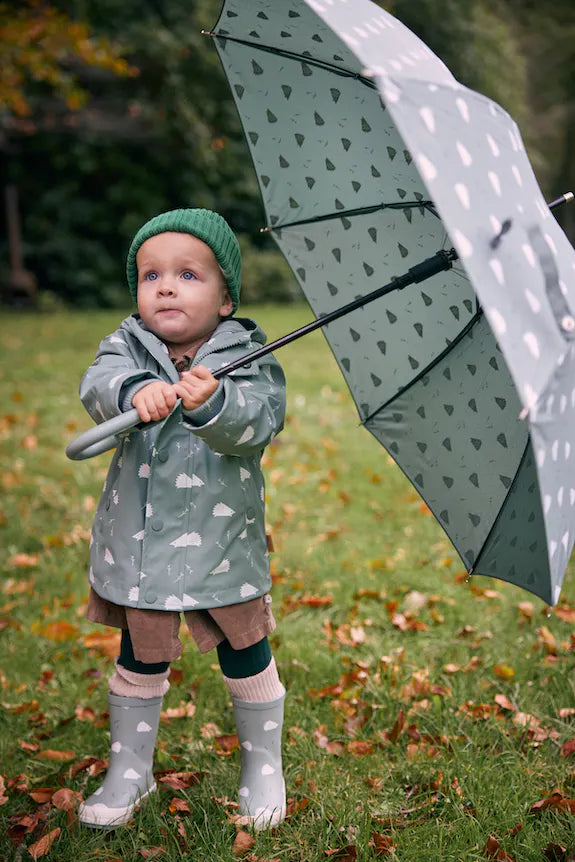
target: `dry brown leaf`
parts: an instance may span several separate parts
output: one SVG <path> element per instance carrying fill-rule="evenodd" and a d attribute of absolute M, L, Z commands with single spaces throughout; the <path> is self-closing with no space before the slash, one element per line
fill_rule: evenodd
<path fill-rule="evenodd" d="M 180 812 L 187 814 L 191 812 L 188 803 L 184 800 L 178 797 L 173 797 L 169 804 L 169 811 L 173 814 Z"/>
<path fill-rule="evenodd" d="M 505 680 L 511 680 L 515 674 L 514 669 L 510 666 L 506 664 L 494 664 L 493 671 L 495 675 Z"/>
<path fill-rule="evenodd" d="M 6 563 L 7 566 L 11 568 L 24 568 L 33 567 L 38 564 L 39 554 L 37 553 L 30 554 L 26 553 L 17 553 L 9 557 Z"/>
<path fill-rule="evenodd" d="M 75 640 L 80 636 L 80 632 L 77 626 L 66 621 L 60 620 L 41 627 L 37 626 L 33 623 L 32 628 L 36 633 L 45 638 L 57 642 L 65 642 Z"/>
<path fill-rule="evenodd" d="M 531 807 L 530 813 L 534 814 L 550 808 L 555 810 L 568 811 L 572 814 L 575 814 L 575 799 L 565 798 L 561 792 L 556 790 L 547 798 L 540 800 Z"/>
<path fill-rule="evenodd" d="M 557 643 L 555 637 L 545 625 L 535 630 L 539 637 L 539 643 L 543 646 L 546 653 L 550 655 L 557 655 Z"/>
<path fill-rule="evenodd" d="M 242 856 L 247 854 L 253 847 L 255 843 L 255 838 L 245 831 L 239 830 L 233 843 L 232 849 L 234 856 Z"/>
<path fill-rule="evenodd" d="M 563 621 L 568 623 L 575 624 L 575 608 L 572 607 L 566 604 L 558 605 L 554 610 L 554 615 Z"/>
<path fill-rule="evenodd" d="M 61 828 L 57 827 L 41 837 L 38 841 L 28 847 L 28 852 L 32 857 L 33 859 L 37 859 L 45 855 L 49 852 L 53 844 L 59 836 L 61 832 Z"/>
<path fill-rule="evenodd" d="M 214 737 L 214 747 L 218 755 L 225 757 L 230 756 L 235 750 L 239 749 L 239 740 L 237 734 L 223 734 Z"/>
<path fill-rule="evenodd" d="M 511 711 L 515 711 L 516 709 L 507 697 L 507 696 L 501 693 L 494 696 L 494 700 L 497 705 L 503 709 Z"/>
<path fill-rule="evenodd" d="M 175 790 L 187 789 L 194 786 L 202 780 L 207 773 L 202 770 L 197 772 L 175 772 L 155 773 L 159 782 Z"/>
<path fill-rule="evenodd" d="M 167 708 L 160 713 L 161 720 L 165 722 L 173 719 L 191 717 L 195 716 L 196 706 L 192 701 L 181 701 L 178 707 Z"/>
<path fill-rule="evenodd" d="M 371 832 L 371 839 L 369 845 L 374 847 L 376 857 L 377 856 L 392 855 L 395 853 L 395 844 L 393 840 L 390 836 L 381 833 Z"/>
<path fill-rule="evenodd" d="M 363 740 L 355 740 L 348 743 L 347 748 L 348 752 L 357 757 L 364 757 L 373 754 L 374 748 L 370 742 Z"/>
<path fill-rule="evenodd" d="M 572 855 L 568 858 L 568 852 L 565 846 L 550 842 L 543 850 L 544 857 L 552 862 L 569 862 L 569 858 L 573 860 L 574 856 Z"/>
<path fill-rule="evenodd" d="M 490 835 L 486 844 L 484 850 L 488 858 L 498 860 L 498 862 L 515 862 L 515 858 L 511 856 L 501 849 L 499 842 L 495 837 Z"/>
<path fill-rule="evenodd" d="M 572 738 L 564 743 L 561 747 L 561 753 L 562 757 L 567 758 L 571 756 L 575 755 L 575 738 Z"/>
<path fill-rule="evenodd" d="M 72 751 L 66 751 L 48 749 L 38 752 L 36 756 L 40 759 L 58 761 L 72 760 L 76 757 L 76 753 Z"/>
<path fill-rule="evenodd" d="M 111 631 L 109 632 L 93 632 L 85 636 L 83 640 L 86 647 L 93 649 L 105 656 L 112 659 L 116 658 L 120 651 L 121 632 Z"/>
<path fill-rule="evenodd" d="M 521 622 L 530 621 L 533 617 L 534 611 L 534 607 L 532 603 L 527 601 L 518 603 L 518 610 Z"/>
<path fill-rule="evenodd" d="M 352 844 L 339 848 L 324 850 L 325 855 L 333 859 L 337 859 L 340 862 L 354 862 L 357 858 L 357 849 L 356 845 L 350 845 Z"/>
<path fill-rule="evenodd" d="M 41 788 L 36 788 L 30 791 L 28 795 L 36 802 L 39 804 L 42 804 L 50 801 L 53 795 L 57 791 L 58 787 L 39 787 Z"/>
<path fill-rule="evenodd" d="M 76 809 L 83 800 L 82 794 L 69 788 L 64 787 L 56 791 L 53 795 L 51 801 L 55 808 L 66 811 L 71 811 Z"/>

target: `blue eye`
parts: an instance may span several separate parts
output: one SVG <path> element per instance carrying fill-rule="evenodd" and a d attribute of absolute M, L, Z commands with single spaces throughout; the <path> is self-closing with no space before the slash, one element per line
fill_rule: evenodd
<path fill-rule="evenodd" d="M 186 280 L 192 280 L 196 278 L 195 274 L 188 270 L 182 273 L 182 277 Z"/>
<path fill-rule="evenodd" d="M 154 271 L 150 272 L 145 275 L 145 280 L 155 281 L 158 277 L 158 274 Z"/>

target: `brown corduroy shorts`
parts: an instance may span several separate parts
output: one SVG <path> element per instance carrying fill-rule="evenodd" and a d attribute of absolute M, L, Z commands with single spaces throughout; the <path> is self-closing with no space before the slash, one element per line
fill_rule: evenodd
<path fill-rule="evenodd" d="M 91 588 L 85 617 L 91 621 L 110 626 L 129 630 L 135 658 L 146 663 L 168 662 L 176 659 L 182 654 L 182 645 L 178 636 L 181 620 L 181 612 L 143 609 L 120 606 L 101 597 Z M 243 649 L 256 643 L 275 630 L 276 624 L 271 608 L 271 597 L 267 595 L 243 603 L 201 610 L 184 611 L 183 615 L 191 635 L 201 653 L 210 651 L 226 638 L 234 649 Z"/>

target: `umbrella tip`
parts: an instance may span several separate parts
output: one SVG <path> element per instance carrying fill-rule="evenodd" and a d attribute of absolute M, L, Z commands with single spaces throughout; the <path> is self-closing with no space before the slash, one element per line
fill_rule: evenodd
<path fill-rule="evenodd" d="M 560 197 L 548 204 L 549 208 L 552 209 L 562 204 L 569 202 L 575 198 L 574 192 L 569 191 L 561 195 Z"/>

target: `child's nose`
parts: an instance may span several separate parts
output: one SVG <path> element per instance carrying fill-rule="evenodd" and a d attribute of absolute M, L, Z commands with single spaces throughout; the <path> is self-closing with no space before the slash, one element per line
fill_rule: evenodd
<path fill-rule="evenodd" d="M 158 286 L 158 290 L 159 294 L 165 296 L 174 295 L 176 292 L 176 286 L 173 280 L 170 277 L 161 279 Z"/>

